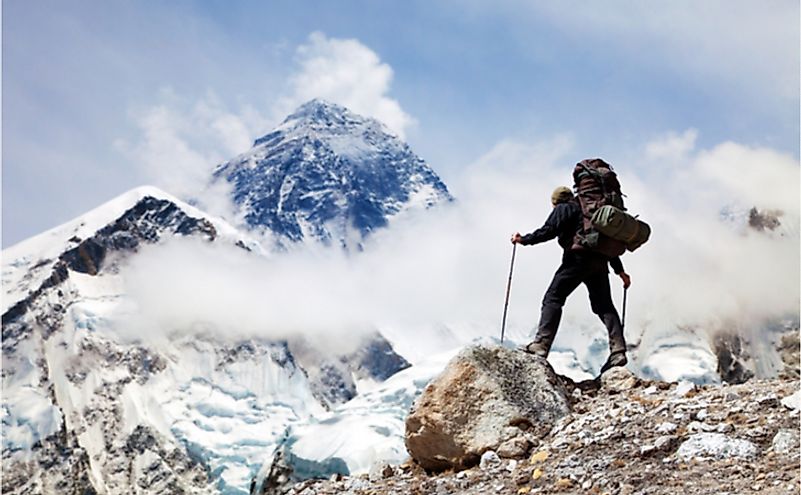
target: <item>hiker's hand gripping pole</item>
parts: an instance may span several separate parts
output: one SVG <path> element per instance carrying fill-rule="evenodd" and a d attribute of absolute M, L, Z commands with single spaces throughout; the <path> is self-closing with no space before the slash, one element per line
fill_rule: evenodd
<path fill-rule="evenodd" d="M 517 242 L 515 242 L 515 236 L 512 240 L 513 244 L 513 249 L 512 253 L 510 271 L 508 280 L 507 285 L 505 301 L 503 314 L 501 334 L 501 343 L 503 343 L 505 331 L 505 326 L 508 306 L 513 270 L 514 262 L 516 250 Z M 517 238 L 519 239 L 519 234 L 517 234 Z"/>

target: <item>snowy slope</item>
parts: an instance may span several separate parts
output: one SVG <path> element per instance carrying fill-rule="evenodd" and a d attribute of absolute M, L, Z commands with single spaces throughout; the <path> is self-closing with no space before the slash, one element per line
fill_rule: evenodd
<path fill-rule="evenodd" d="M 219 244 L 234 255 L 250 256 L 259 246 L 228 225 L 151 187 L 134 190 L 71 222 L 2 252 L 12 299 L 3 316 L 3 392 L 2 403 L 4 492 L 21 493 L 97 492 L 102 493 L 247 493 L 251 482 L 294 422 L 306 421 L 347 399 L 337 395 L 341 383 L 349 383 L 356 394 L 355 379 L 380 380 L 408 365 L 376 334 L 358 354 L 328 357 L 338 365 L 324 368 L 295 358 L 287 341 L 237 337 L 235 317 L 230 328 L 148 328 L 146 320 L 136 319 L 138 308 L 126 292 L 126 279 L 135 265 L 129 263 L 144 246 L 162 244 L 175 237 L 194 237 Z M 51 270 L 32 277 L 25 269 L 36 271 Z M 325 388 L 334 383 L 335 392 Z"/>
<path fill-rule="evenodd" d="M 354 114 L 343 107 L 320 100 L 312 100 L 302 106 L 273 131 L 256 140 L 251 150 L 219 166 L 214 173 L 215 179 L 227 181 L 233 185 L 232 197 L 249 227 L 255 229 L 267 229 L 285 241 L 298 241 L 309 238 L 329 244 L 355 246 L 373 230 L 387 225 L 393 216 L 411 209 L 424 209 L 452 199 L 446 187 L 429 166 L 380 122 Z"/>
<path fill-rule="evenodd" d="M 105 226 L 111 223 L 144 198 L 151 197 L 170 202 L 191 217 L 204 218 L 214 227 L 217 236 L 226 240 L 240 241 L 250 249 L 263 252 L 257 241 L 236 229 L 220 218 L 213 217 L 153 186 L 143 186 L 129 191 L 66 223 L 2 250 L 2 313 L 6 312 L 8 308 L 27 295 L 26 291 L 39 286 L 49 276 L 60 255 L 73 248 Z"/>

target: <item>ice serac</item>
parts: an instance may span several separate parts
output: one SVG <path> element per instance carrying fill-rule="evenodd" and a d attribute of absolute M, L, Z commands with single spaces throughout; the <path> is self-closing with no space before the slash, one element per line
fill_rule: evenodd
<path fill-rule="evenodd" d="M 376 120 L 360 116 L 338 105 L 315 99 L 301 106 L 276 129 L 255 141 L 251 150 L 217 167 L 214 173 L 215 180 L 225 180 L 233 185 L 232 198 L 250 229 L 267 229 L 276 235 L 281 242 L 295 242 L 310 239 L 329 244 L 355 247 L 374 230 L 386 226 L 393 216 L 410 209 L 427 208 L 452 199 L 445 185 L 431 168 L 402 141 Z"/>

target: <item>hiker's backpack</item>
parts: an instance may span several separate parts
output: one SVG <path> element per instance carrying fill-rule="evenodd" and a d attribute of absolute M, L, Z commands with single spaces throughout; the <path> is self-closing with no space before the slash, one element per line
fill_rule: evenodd
<path fill-rule="evenodd" d="M 644 222 L 626 213 L 619 182 L 616 174 L 609 164 L 599 158 L 582 160 L 575 167 L 573 173 L 575 193 L 582 212 L 582 222 L 574 238 L 572 249 L 596 251 L 610 257 L 621 256 L 626 250 L 633 251 L 646 242 L 650 235 L 650 227 Z"/>

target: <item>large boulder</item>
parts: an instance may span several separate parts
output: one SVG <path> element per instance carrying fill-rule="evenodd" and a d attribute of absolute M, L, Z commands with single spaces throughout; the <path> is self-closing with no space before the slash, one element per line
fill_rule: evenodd
<path fill-rule="evenodd" d="M 463 469 L 477 464 L 485 451 L 497 449 L 503 443 L 522 435 L 541 436 L 548 432 L 557 420 L 571 412 L 567 391 L 546 360 L 520 351 L 498 347 L 472 346 L 466 348 L 450 361 L 441 375 L 431 382 L 416 401 L 406 420 L 405 444 L 411 456 L 426 470 Z"/>

